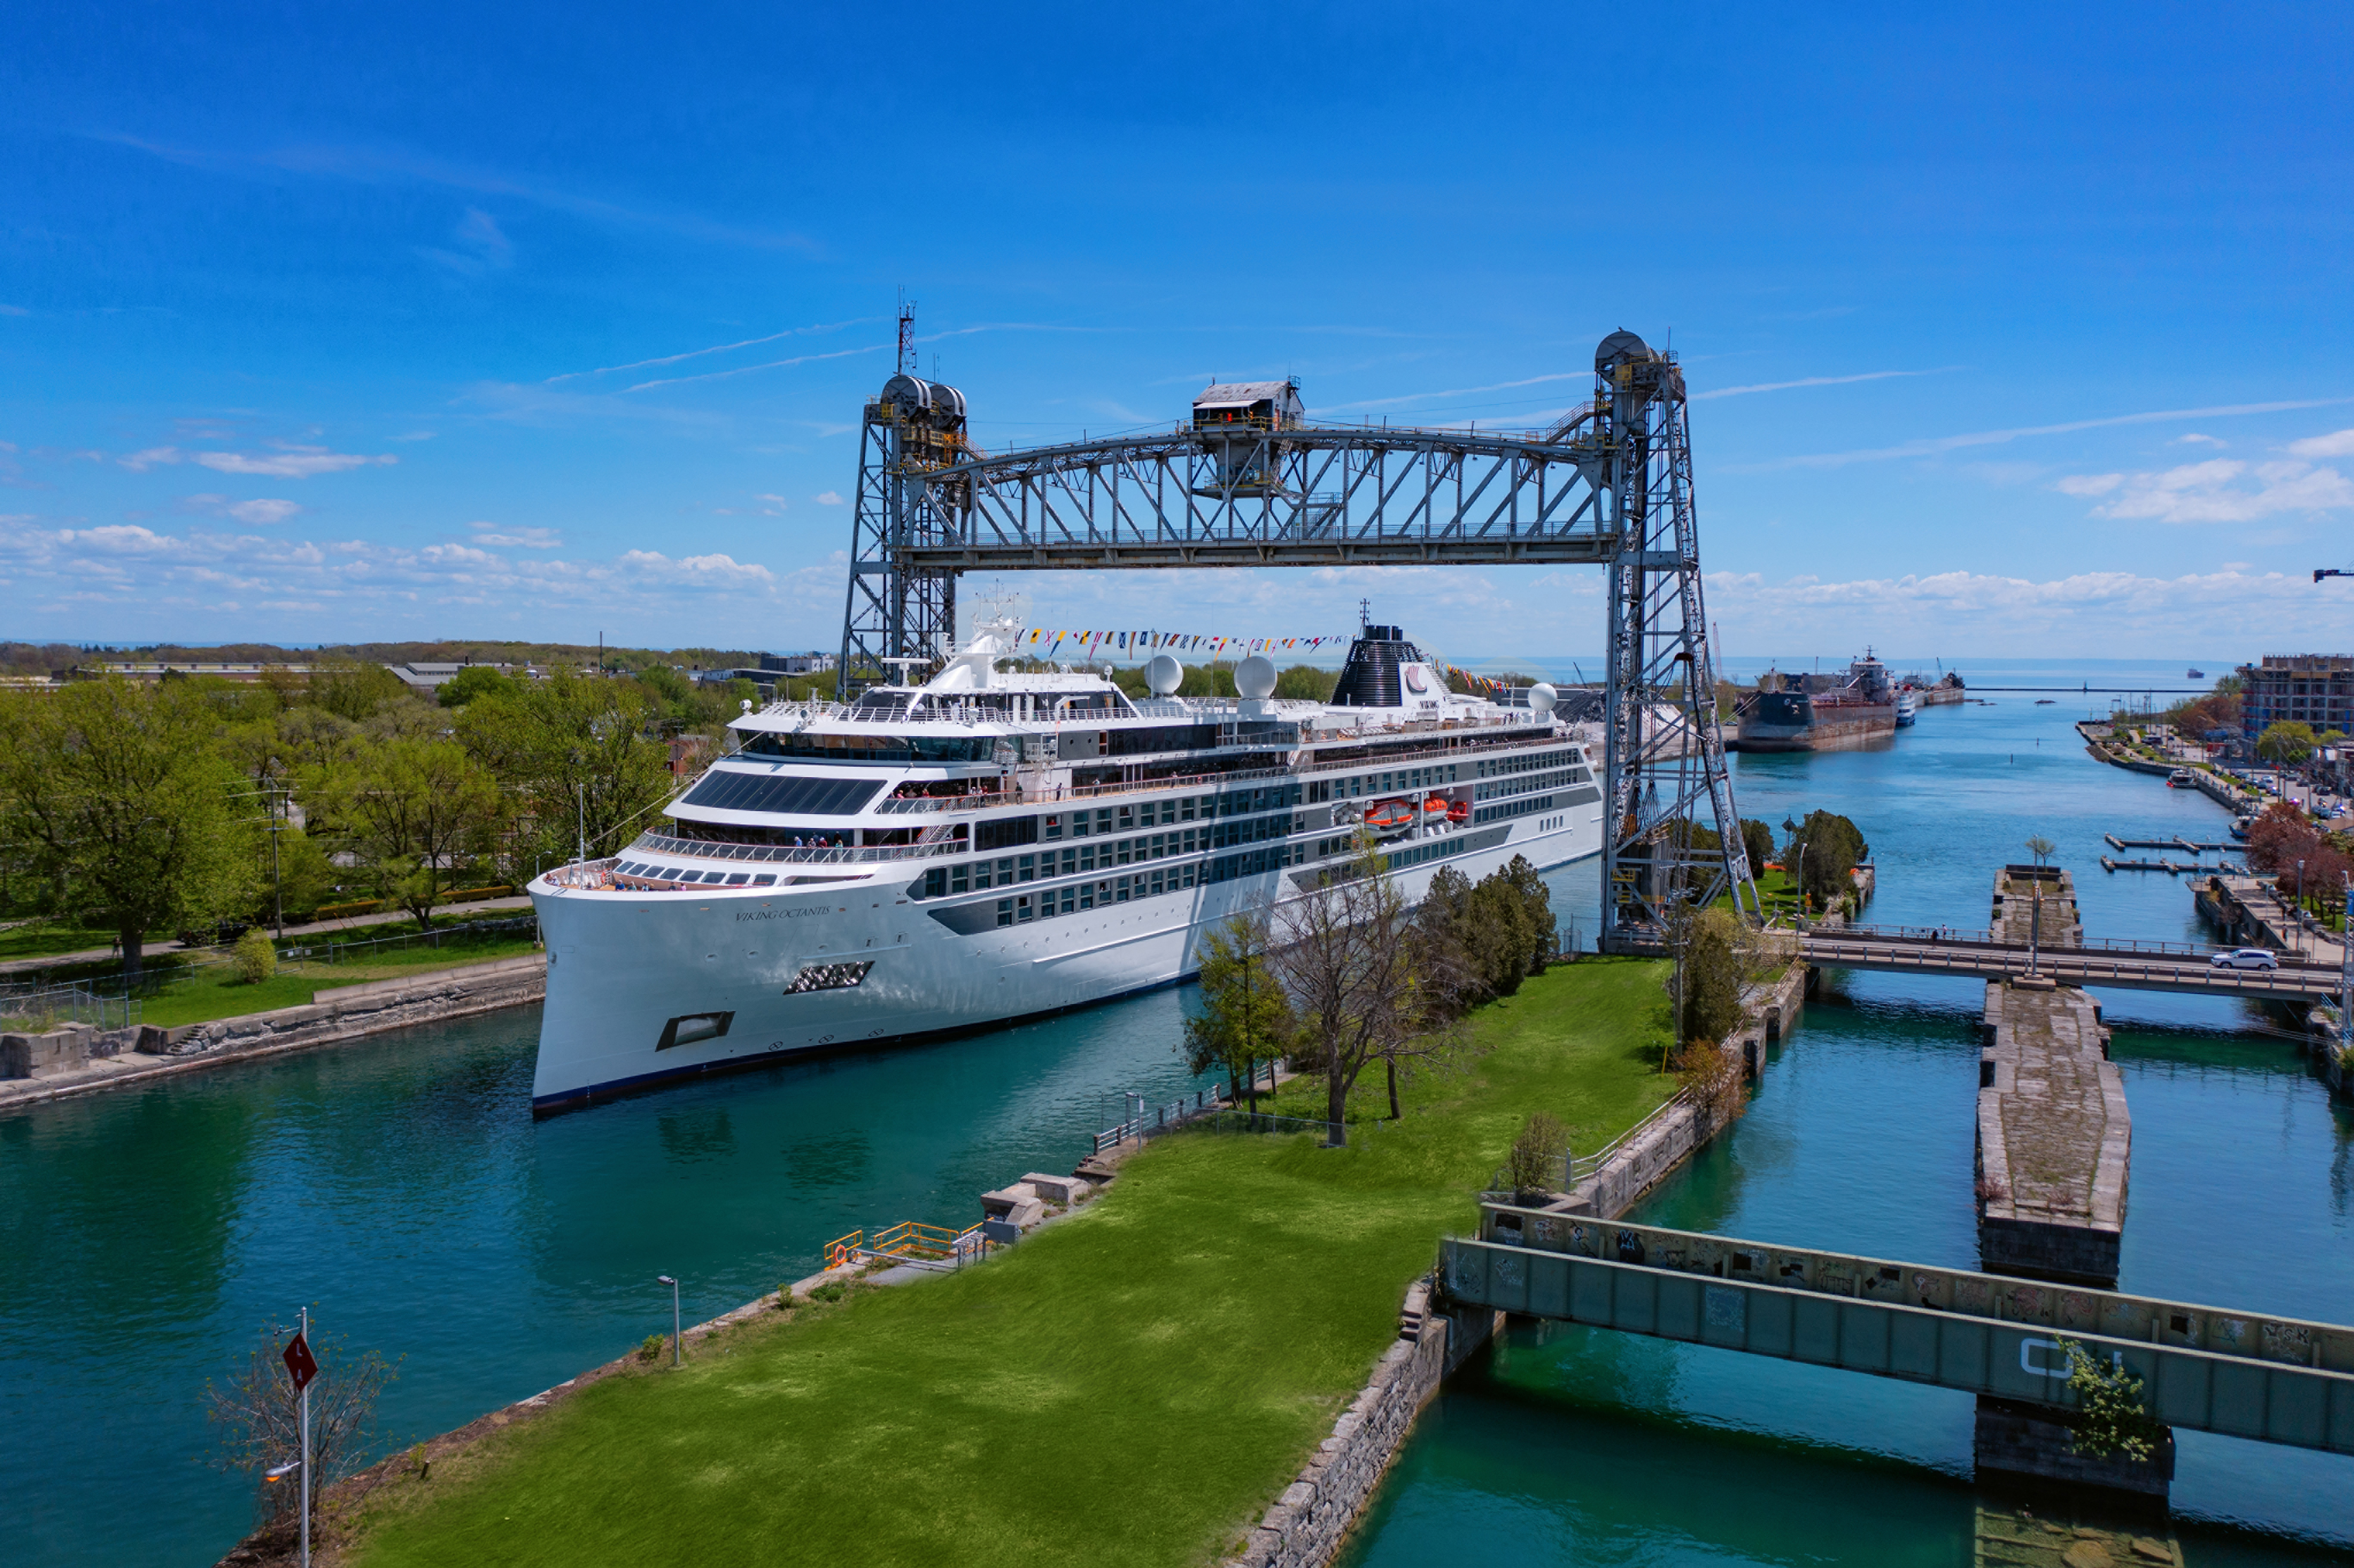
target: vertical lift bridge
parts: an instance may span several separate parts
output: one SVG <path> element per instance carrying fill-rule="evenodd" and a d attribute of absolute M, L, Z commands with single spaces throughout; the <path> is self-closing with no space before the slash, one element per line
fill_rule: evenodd
<path fill-rule="evenodd" d="M 1193 420 L 1172 429 L 986 455 L 970 443 L 963 394 L 914 375 L 910 357 L 864 411 L 850 580 L 839 676 L 843 693 L 903 661 L 942 657 L 953 633 L 957 577 L 965 572 L 1401 565 L 1591 565 L 1604 569 L 1606 580 L 1605 944 L 1626 945 L 1657 937 L 1665 902 L 1681 894 L 1704 905 L 1729 891 L 1744 916 L 1758 915 L 1718 723 L 1701 577 L 1684 377 L 1676 358 L 1620 330 L 1597 346 L 1593 397 L 1544 430 L 1500 431 L 1309 423 L 1290 382 L 1230 389 L 1197 403 Z M 1713 829 L 1718 845 L 1697 844 L 1686 825 Z"/>

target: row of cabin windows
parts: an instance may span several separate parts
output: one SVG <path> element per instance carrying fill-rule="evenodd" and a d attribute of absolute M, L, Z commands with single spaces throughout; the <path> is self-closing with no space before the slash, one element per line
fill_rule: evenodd
<path fill-rule="evenodd" d="M 1473 814 L 1474 823 L 1486 823 L 1553 810 L 1557 803 L 1555 797 L 1549 796 L 1527 797 L 1478 809 Z"/>
<path fill-rule="evenodd" d="M 1284 838 L 1298 825 L 1292 818 L 1269 816 L 1099 842 L 1090 842 L 1042 852 L 960 863 L 928 870 L 920 897 L 937 897 L 1060 877 L 1087 874 L 1118 865 L 1140 864 L 1165 858 L 1191 856 L 1203 852 Z"/>
<path fill-rule="evenodd" d="M 1582 760 L 1575 751 L 1564 751 L 1511 756 L 1481 762 L 1478 766 L 1478 777 L 1484 779 L 1500 777 L 1539 769 L 1575 765 Z"/>
<path fill-rule="evenodd" d="M 1014 895 L 996 901 L 996 925 L 1004 927 L 1093 911 L 1097 908 L 1273 871 L 1306 862 L 1307 845 L 1269 848 L 1204 861 L 1184 862 L 1153 869 Z"/>
<path fill-rule="evenodd" d="M 1558 789 L 1567 785 L 1590 781 L 1590 775 L 1582 768 L 1561 772 L 1522 778 L 1500 782 L 1483 784 L 1477 787 L 1476 799 L 1482 800 L 1502 799 L 1538 790 Z"/>

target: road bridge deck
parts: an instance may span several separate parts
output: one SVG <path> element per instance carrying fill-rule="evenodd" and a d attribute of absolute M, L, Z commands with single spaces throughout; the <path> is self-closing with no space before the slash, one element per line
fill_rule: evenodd
<path fill-rule="evenodd" d="M 2075 1406 L 2064 1340 L 2140 1377 L 2150 1413 L 2168 1425 L 2296 1446 L 2354 1454 L 2354 1328 L 1944 1267 L 1575 1216 L 1501 1203 L 1483 1203 L 1479 1234 L 1442 1243 L 1441 1278 L 1453 1303 L 1660 1337 L 1949 1388 L 2064 1412 Z"/>
<path fill-rule="evenodd" d="M 1984 931 L 1942 936 L 1931 931 L 1891 934 L 1865 927 L 1803 933 L 1797 938 L 1799 956 L 1815 966 L 1989 980 L 2015 979 L 2035 973 L 2066 986 L 2163 991 L 2297 1001 L 2327 1001 L 2338 995 L 2341 973 L 2337 963 L 2306 963 L 2285 953 L 2276 970 L 2217 969 L 2209 962 L 2212 951 L 2177 944 L 2175 952 L 2137 950 L 2129 944 L 2043 946 L 2032 968 L 2027 948 L 1988 939 Z"/>

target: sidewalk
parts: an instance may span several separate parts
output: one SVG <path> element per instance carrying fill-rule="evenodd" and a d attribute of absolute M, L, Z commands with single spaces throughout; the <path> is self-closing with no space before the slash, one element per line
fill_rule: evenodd
<path fill-rule="evenodd" d="M 120 957 L 112 947 L 0 962 L 0 978 L 70 965 L 106 962 Z M 407 911 L 389 911 L 328 921 L 286 926 L 282 938 L 289 939 L 409 920 Z M 436 906 L 432 913 L 436 918 L 466 912 L 498 909 L 528 909 L 532 904 L 528 895 L 518 895 Z M 191 950 L 175 940 L 150 943 L 143 949 L 144 957 Z"/>
<path fill-rule="evenodd" d="M 2342 942 L 2313 923 L 2301 927 L 2296 915 L 2273 887 L 2269 877 L 2228 876 L 2223 879 L 2225 887 L 2274 934 L 2285 948 L 2303 955 L 2310 961 L 2327 964 L 2343 964 Z"/>

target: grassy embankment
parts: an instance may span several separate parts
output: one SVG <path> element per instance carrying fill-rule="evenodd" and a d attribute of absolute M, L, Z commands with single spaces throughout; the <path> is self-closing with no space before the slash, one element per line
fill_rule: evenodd
<path fill-rule="evenodd" d="M 652 1367 L 591 1384 L 540 1419 L 504 1430 L 372 1495 L 344 1561 L 360 1564 L 821 1563 L 1119 1565 L 1200 1563 L 1220 1554 L 1291 1478 L 1394 1337 L 1403 1287 L 1431 1265 L 1439 1235 L 1473 1223 L 1474 1201 L 1530 1111 L 1550 1109 L 1590 1149 L 1638 1120 L 1675 1087 L 1658 1069 L 1667 1017 L 1659 963 L 1592 959 L 1553 970 L 1471 1019 L 1472 1054 L 1458 1070 L 1410 1084 L 1404 1121 L 1353 1131 L 1351 1150 L 1325 1150 L 1311 1137 L 1178 1135 L 1138 1155 L 1097 1203 L 972 1272 L 755 1319 L 709 1340 L 681 1372 Z M 1358 1098 L 1368 1118 L 1385 1107 L 1377 1071 Z M 1314 1113 L 1305 1088 L 1282 1108 Z"/>
<path fill-rule="evenodd" d="M 309 1004 L 317 991 L 384 980 L 419 977 L 430 971 L 531 954 L 538 948 L 525 934 L 384 950 L 333 964 L 319 960 L 282 961 L 270 980 L 249 983 L 239 980 L 231 964 L 212 962 L 178 969 L 157 992 L 143 999 L 141 1022 L 168 1027 Z"/>

